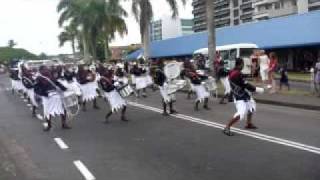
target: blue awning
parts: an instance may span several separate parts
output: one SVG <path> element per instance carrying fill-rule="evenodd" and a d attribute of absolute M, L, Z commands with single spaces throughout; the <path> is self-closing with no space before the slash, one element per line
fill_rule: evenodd
<path fill-rule="evenodd" d="M 308 13 L 283 17 L 271 19 L 269 20 L 243 24 L 237 26 L 220 28 L 216 30 L 216 40 L 217 46 L 242 43 L 252 43 L 257 44 L 260 48 L 267 49 L 298 47 L 316 45 L 320 45 L 320 10 Z M 206 48 L 208 43 L 208 36 L 207 31 L 186 36 L 159 41 L 151 42 L 150 49 L 151 58 L 169 57 L 191 55 L 194 51 L 202 48 Z M 127 59 L 135 59 L 144 51 L 140 49 L 127 56 Z"/>

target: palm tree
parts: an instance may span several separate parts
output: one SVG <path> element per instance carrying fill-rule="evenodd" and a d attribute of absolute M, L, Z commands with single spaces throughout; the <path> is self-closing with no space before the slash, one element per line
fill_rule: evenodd
<path fill-rule="evenodd" d="M 62 26 L 66 21 L 70 21 L 70 24 L 76 25 L 81 33 L 82 43 L 84 51 L 85 60 L 89 60 L 89 55 L 92 55 L 93 59 L 95 60 L 97 56 L 97 45 L 102 36 L 105 39 L 106 55 L 108 55 L 109 49 L 109 42 L 115 37 L 115 33 L 118 32 L 122 35 L 127 32 L 125 21 L 124 22 L 123 17 L 128 16 L 125 10 L 120 6 L 119 0 L 61 0 L 57 8 L 58 12 L 61 12 L 59 20 L 59 25 Z"/>
<path fill-rule="evenodd" d="M 132 11 L 138 23 L 139 23 L 140 29 L 141 40 L 143 44 L 144 53 L 144 57 L 147 61 L 148 60 L 150 56 L 150 23 L 153 17 L 153 12 L 152 5 L 150 1 L 151 0 L 132 0 Z M 175 18 L 178 16 L 178 5 L 176 0 L 166 0 L 168 4 L 169 4 L 172 11 L 172 17 Z M 185 0 L 181 0 L 184 5 L 187 1 Z"/>
<path fill-rule="evenodd" d="M 72 51 L 74 55 L 75 53 L 75 43 L 78 33 L 77 28 L 76 30 L 76 26 L 72 25 L 68 26 L 65 26 L 63 31 L 59 34 L 58 38 L 60 43 L 59 46 L 62 47 L 66 42 L 70 41 L 71 43 Z"/>
<path fill-rule="evenodd" d="M 18 44 L 13 40 L 12 39 L 8 41 L 8 47 L 12 48 Z"/>
<path fill-rule="evenodd" d="M 75 25 L 81 34 L 81 38 L 84 54 L 84 61 L 88 61 L 90 57 L 90 53 L 89 49 L 90 45 L 90 34 L 91 20 L 90 14 L 88 8 L 90 4 L 91 0 L 60 0 L 60 1 L 57 7 L 57 11 L 61 14 L 60 15 L 58 22 L 60 27 L 62 27 L 63 26 L 65 22 L 69 22 L 69 24 L 71 24 Z"/>
<path fill-rule="evenodd" d="M 214 18 L 215 12 L 214 14 L 215 5 L 214 1 L 210 0 L 205 0 L 206 2 L 206 10 L 207 20 L 208 38 L 208 52 L 209 56 L 208 59 L 210 67 L 209 67 L 213 75 L 214 74 L 215 74 L 213 66 L 213 62 L 215 61 L 216 55 L 216 43 L 215 24 L 215 16 Z"/>

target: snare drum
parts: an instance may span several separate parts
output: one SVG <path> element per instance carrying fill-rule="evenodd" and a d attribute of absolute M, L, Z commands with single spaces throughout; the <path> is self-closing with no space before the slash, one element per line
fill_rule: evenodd
<path fill-rule="evenodd" d="M 125 98 L 123 97 L 127 97 L 133 94 L 134 92 L 132 88 L 129 84 L 127 84 L 121 87 L 117 88 L 117 90 L 121 96 L 121 97 Z"/>

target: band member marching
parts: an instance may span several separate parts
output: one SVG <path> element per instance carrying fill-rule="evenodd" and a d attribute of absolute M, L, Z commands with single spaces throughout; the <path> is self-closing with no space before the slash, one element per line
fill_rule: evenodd
<path fill-rule="evenodd" d="M 81 95 L 82 95 L 80 87 L 80 85 L 76 80 L 76 73 L 74 68 L 71 67 L 73 66 L 67 65 L 69 66 L 65 66 L 63 70 L 63 75 L 59 81 L 61 84 L 67 88 L 67 90 L 73 93 L 77 96 L 79 101 L 80 101 Z"/>
<path fill-rule="evenodd" d="M 26 91 L 28 98 L 29 103 L 31 103 L 32 107 L 32 116 L 35 117 L 36 117 L 36 110 L 38 106 L 38 104 L 36 100 L 34 91 L 35 81 L 35 77 L 33 73 L 30 69 L 25 66 L 23 66 L 22 69 L 22 82 L 26 90 Z"/>
<path fill-rule="evenodd" d="M 68 124 L 67 126 L 66 117 L 66 112 L 63 106 L 61 94 L 62 96 L 62 92 L 66 90 L 66 88 L 53 77 L 53 73 L 49 70 L 49 68 L 45 66 L 41 66 L 39 69 L 40 73 L 36 79 L 35 89 L 35 93 L 36 93 L 42 97 L 44 116 L 47 122 L 47 127 L 43 130 L 45 131 L 49 131 L 52 127 L 51 118 L 59 114 L 61 116 L 62 128 L 65 129 L 71 129 L 71 128 Z"/>
<path fill-rule="evenodd" d="M 225 91 L 223 96 L 222 97 L 220 101 L 220 104 L 225 104 L 225 102 L 224 100 L 229 97 L 229 96 L 231 89 L 228 77 L 228 73 L 229 73 L 227 69 L 226 69 L 224 65 L 225 65 L 225 61 L 221 59 L 219 52 L 217 52 L 215 64 L 216 71 L 217 75 L 217 79 L 220 80 L 223 86 Z"/>
<path fill-rule="evenodd" d="M 142 95 L 143 97 L 147 97 L 146 92 L 146 88 L 148 85 L 146 79 L 144 75 L 146 72 L 146 70 L 140 67 L 136 64 L 135 64 L 131 70 L 131 74 L 135 75 L 133 76 L 135 80 L 135 87 L 137 91 L 138 97 L 140 97 L 141 91 L 142 89 Z"/>
<path fill-rule="evenodd" d="M 97 89 L 96 78 L 96 74 L 91 71 L 90 71 L 88 66 L 84 66 L 80 65 L 79 68 L 78 74 L 77 75 L 77 79 L 80 84 L 80 88 L 82 93 L 82 110 L 85 111 L 86 111 L 86 103 L 90 101 L 93 101 L 93 108 L 95 109 L 99 109 L 99 107 L 97 105 L 97 101 L 96 101 L 98 96 Z"/>
<path fill-rule="evenodd" d="M 14 94 L 14 92 L 19 92 L 22 88 L 20 82 L 21 79 L 19 77 L 19 72 L 18 68 L 14 68 L 16 69 L 10 69 L 11 87 L 12 85 L 12 94 Z"/>
<path fill-rule="evenodd" d="M 112 79 L 112 74 L 111 72 L 106 70 L 101 75 L 101 77 L 99 83 L 101 87 L 104 91 L 104 95 L 108 101 L 110 105 L 110 111 L 106 114 L 105 119 L 105 123 L 109 123 L 109 117 L 114 113 L 120 110 L 121 110 L 121 120 L 127 122 L 128 120 L 125 115 L 127 107 L 127 104 L 125 100 L 121 97 L 119 93 L 116 89 L 116 84 L 120 82 L 117 82 Z"/>
<path fill-rule="evenodd" d="M 253 125 L 252 120 L 252 116 L 253 114 L 256 110 L 256 104 L 250 92 L 263 93 L 265 89 L 256 87 L 246 82 L 241 71 L 243 69 L 244 63 L 242 59 L 237 57 L 236 61 L 235 68 L 230 72 L 229 77 L 232 93 L 237 111 L 227 125 L 223 131 L 223 133 L 229 136 L 233 136 L 234 135 L 230 130 L 230 129 L 236 122 L 241 121 L 245 119 L 245 116 L 247 116 L 247 124 L 245 128 L 248 129 L 257 129 L 257 127 Z"/>
<path fill-rule="evenodd" d="M 190 79 L 193 86 L 195 93 L 196 91 L 197 98 L 196 100 L 194 109 L 197 111 L 199 110 L 199 105 L 202 101 L 204 103 L 203 106 L 204 109 L 209 110 L 211 109 L 208 107 L 208 103 L 210 95 L 210 94 L 206 89 L 204 86 L 203 80 L 204 82 L 208 77 L 201 73 L 193 72 L 195 71 L 190 71 L 189 73 L 188 71 L 188 76 Z"/>
<path fill-rule="evenodd" d="M 167 105 L 169 105 L 169 113 L 172 114 L 177 113 L 177 111 L 173 109 L 173 104 L 175 100 L 174 94 L 169 94 L 167 90 L 167 87 L 168 85 L 166 81 L 167 81 L 167 79 L 164 73 L 161 69 L 157 69 L 154 76 L 154 81 L 159 87 L 161 96 L 162 96 L 163 111 L 163 115 L 166 116 L 168 116 L 169 115 L 167 111 Z"/>

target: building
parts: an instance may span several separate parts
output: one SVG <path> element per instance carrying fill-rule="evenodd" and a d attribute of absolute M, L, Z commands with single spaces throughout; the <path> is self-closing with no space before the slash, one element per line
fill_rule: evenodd
<path fill-rule="evenodd" d="M 254 14 L 253 19 L 257 20 L 257 21 L 261 20 L 265 20 L 277 17 L 285 16 L 289 15 L 305 13 L 311 11 L 320 9 L 320 0 L 254 0 L 253 5 L 254 10 Z"/>
<path fill-rule="evenodd" d="M 180 19 L 178 18 L 174 19 L 171 17 L 164 17 L 160 20 L 158 20 L 151 22 L 151 26 L 150 31 L 151 41 L 155 41 L 178 37 L 180 36 L 192 34 L 193 32 L 193 20 L 189 19 Z"/>
<path fill-rule="evenodd" d="M 227 26 L 231 26 L 240 24 L 253 21 L 252 20 L 253 12 L 252 4 L 252 0 L 214 0 L 215 6 L 215 16 L 216 26 L 217 28 Z M 193 0 L 192 4 L 193 8 L 194 22 L 194 31 L 197 32 L 205 31 L 207 29 L 206 16 L 206 11 L 205 0 Z"/>
<path fill-rule="evenodd" d="M 271 19 L 267 21 L 263 21 L 248 23 L 237 26 L 219 28 L 216 32 L 216 40 L 217 46 L 244 43 L 252 43 L 263 49 L 267 50 L 267 52 L 274 51 L 278 55 L 280 64 L 286 64 L 289 70 L 303 70 L 309 68 L 320 56 L 320 38 L 319 34 L 320 24 L 320 11 L 314 11 L 312 12 L 277 18 Z M 191 58 L 194 52 L 199 49 L 208 47 L 208 36 L 207 32 L 201 32 L 190 35 L 159 41 L 155 41 L 150 44 L 150 57 L 155 59 L 158 58 L 173 58 L 182 59 L 186 57 Z M 128 55 L 125 59 L 135 59 L 143 54 L 142 48 Z"/>

